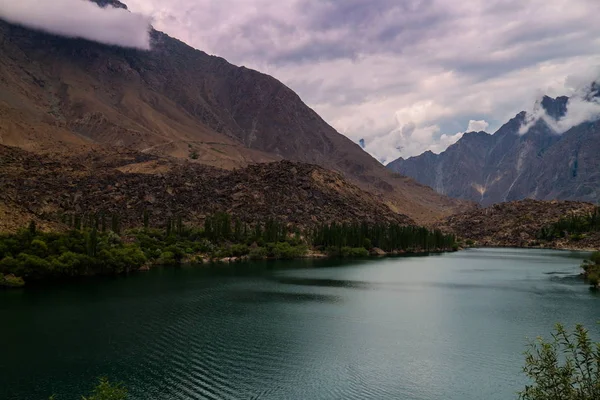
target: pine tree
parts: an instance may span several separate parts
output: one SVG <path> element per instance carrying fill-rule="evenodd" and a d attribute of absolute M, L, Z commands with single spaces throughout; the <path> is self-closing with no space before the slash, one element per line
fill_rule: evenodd
<path fill-rule="evenodd" d="M 120 218 L 118 214 L 114 214 L 112 215 L 111 228 L 112 226 L 111 230 L 118 235 L 120 235 L 121 231 L 120 220 Z"/>
<path fill-rule="evenodd" d="M 95 257 L 97 253 L 97 245 L 98 243 L 97 230 L 94 226 L 89 234 L 86 235 L 86 244 L 87 252 L 88 256 L 93 257 Z"/>
<path fill-rule="evenodd" d="M 182 219 L 181 215 L 178 215 L 177 220 L 177 234 L 178 236 L 182 236 L 183 234 L 183 226 Z"/>
<path fill-rule="evenodd" d="M 148 230 L 149 228 L 149 214 L 148 210 L 144 210 L 143 215 L 143 221 L 144 229 Z"/>
<path fill-rule="evenodd" d="M 28 230 L 31 235 L 31 236 L 35 236 L 36 232 L 36 224 L 34 220 L 31 220 L 29 224 Z"/>
<path fill-rule="evenodd" d="M 171 217 L 168 217 L 166 223 L 166 235 L 167 237 L 171 236 L 172 232 L 172 221 Z"/>
<path fill-rule="evenodd" d="M 79 215 L 75 215 L 74 228 L 77 230 L 81 230 L 82 222 L 81 216 Z"/>

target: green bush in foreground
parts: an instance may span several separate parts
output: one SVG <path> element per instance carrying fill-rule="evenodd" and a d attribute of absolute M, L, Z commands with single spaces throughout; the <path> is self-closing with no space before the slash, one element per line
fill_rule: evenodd
<path fill-rule="evenodd" d="M 533 342 L 525 353 L 526 359 L 526 364 L 523 370 L 533 383 L 518 394 L 521 400 L 600 400 L 600 343 L 592 343 L 587 330 L 581 325 L 577 325 L 573 333 L 567 332 L 562 325 L 558 324 L 551 340 L 547 342 L 540 338 Z"/>

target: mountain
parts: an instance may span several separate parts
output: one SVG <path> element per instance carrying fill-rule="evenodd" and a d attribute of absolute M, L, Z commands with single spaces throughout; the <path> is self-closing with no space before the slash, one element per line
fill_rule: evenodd
<path fill-rule="evenodd" d="M 240 168 L 255 163 L 285 160 L 315 164 L 341 173 L 352 182 L 376 195 L 393 210 L 421 222 L 427 222 L 463 208 L 466 204 L 438 194 L 426 186 L 389 171 L 356 144 L 337 132 L 304 103 L 293 91 L 274 78 L 244 67 L 237 67 L 218 57 L 210 56 L 156 30 L 151 30 L 152 50 L 146 51 L 108 46 L 79 39 L 72 39 L 41 33 L 0 21 L 0 143 L 42 153 L 74 153 L 114 145 L 153 155 L 178 158 L 226 169 Z M 100 5 L 123 4 L 114 0 L 96 0 Z"/>
<path fill-rule="evenodd" d="M 126 5 L 123 3 L 117 0 L 90 0 L 92 1 L 99 5 L 100 7 L 104 7 L 111 6 L 115 8 L 117 8 L 128 9 Z"/>
<path fill-rule="evenodd" d="M 543 119 L 539 119 L 525 134 L 520 134 L 521 127 L 528 122 L 528 115 L 522 111 L 492 135 L 485 132 L 468 132 L 456 143 L 440 154 L 426 153 L 407 159 L 399 158 L 386 166 L 391 170 L 409 176 L 443 194 L 456 198 L 474 201 L 485 206 L 501 202 L 528 198 L 546 200 L 576 200 L 597 202 L 600 198 L 600 122 L 586 122 L 559 134 Z M 563 96 L 556 98 L 545 96 L 538 104 L 552 120 L 558 120 L 566 115 L 569 98 Z M 594 84 L 590 93 L 597 96 L 598 86 Z"/>
<path fill-rule="evenodd" d="M 180 160 L 166 160 L 159 157 L 120 148 L 115 148 L 64 157 L 60 160 L 46 154 L 37 154 L 17 148 L 0 145 L 0 184 L 3 189 L 0 193 L 0 231 L 15 230 L 33 219 L 41 226 L 58 226 L 65 216 L 119 215 L 125 227 L 141 226 L 143 212 L 149 212 L 154 226 L 164 226 L 168 218 L 179 216 L 187 223 L 199 225 L 207 215 L 225 211 L 247 223 L 262 222 L 273 219 L 299 226 L 308 226 L 316 223 L 345 222 L 393 222 L 403 224 L 415 224 L 409 217 L 394 212 L 371 194 L 348 182 L 339 174 L 312 164 L 285 161 L 257 164 L 231 171 Z"/>

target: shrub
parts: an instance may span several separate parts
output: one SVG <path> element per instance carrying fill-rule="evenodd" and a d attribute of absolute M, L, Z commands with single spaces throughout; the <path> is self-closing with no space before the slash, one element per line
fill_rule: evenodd
<path fill-rule="evenodd" d="M 32 254 L 34 254 L 42 257 L 46 255 L 48 251 L 48 247 L 46 243 L 44 241 L 37 239 L 33 239 L 30 245 L 30 246 Z"/>
<path fill-rule="evenodd" d="M 327 247 L 326 252 L 329 256 L 336 257 L 343 257 L 358 258 L 365 257 L 369 256 L 369 251 L 363 247 L 352 248 L 352 247 L 345 246 L 340 248 L 334 247 Z"/>
<path fill-rule="evenodd" d="M 266 259 L 268 256 L 268 250 L 263 247 L 255 247 L 250 249 L 249 254 L 249 258 L 252 260 L 259 260 Z"/>
<path fill-rule="evenodd" d="M 231 246 L 229 250 L 230 250 L 231 256 L 238 257 L 240 257 L 248 254 L 250 250 L 249 249 L 247 245 L 243 244 L 236 244 Z"/>
<path fill-rule="evenodd" d="M 176 265 L 179 263 L 178 262 L 175 257 L 174 253 L 173 253 L 169 251 L 164 251 L 160 256 L 157 261 L 158 264 L 167 265 Z"/>
<path fill-rule="evenodd" d="M 596 252 L 591 255 L 589 260 L 584 261 L 581 267 L 582 267 L 584 271 L 584 275 L 587 280 L 592 286 L 597 287 L 600 285 L 600 252 Z"/>
<path fill-rule="evenodd" d="M 23 279 L 19 277 L 12 275 L 4 275 L 0 272 L 0 288 L 3 287 L 13 288 L 22 287 L 26 284 L 25 283 Z"/>
<path fill-rule="evenodd" d="M 185 251 L 178 246 L 176 245 L 171 245 L 164 249 L 165 252 L 168 252 L 173 254 L 173 256 L 177 263 L 181 263 L 185 255 Z"/>
<path fill-rule="evenodd" d="M 552 335 L 552 340 L 547 342 L 540 338 L 531 344 L 525 353 L 526 363 L 523 371 L 532 381 L 532 385 L 528 385 L 519 395 L 521 400 L 600 400 L 600 343 L 592 343 L 587 330 L 578 324 L 573 333 L 568 333 L 562 325 L 557 324 L 555 331 Z"/>
<path fill-rule="evenodd" d="M 600 277 L 598 273 L 596 272 L 591 272 L 587 277 L 587 279 L 590 284 L 590 285 L 595 286 L 595 287 L 599 285 L 600 281 Z"/>
<path fill-rule="evenodd" d="M 307 248 L 304 246 L 293 246 L 286 242 L 278 242 L 274 247 L 273 252 L 273 256 L 277 259 L 291 259 L 300 257 L 307 253 Z"/>

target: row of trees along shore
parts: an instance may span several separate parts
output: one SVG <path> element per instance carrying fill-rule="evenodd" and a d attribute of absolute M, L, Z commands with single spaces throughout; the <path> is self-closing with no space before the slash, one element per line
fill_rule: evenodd
<path fill-rule="evenodd" d="M 574 214 L 565 216 L 561 218 L 556 222 L 543 227 L 538 234 L 538 239 L 550 241 L 560 238 L 566 238 L 577 241 L 583 239 L 585 235 L 594 232 L 600 232 L 600 207 L 595 207 L 590 213 L 579 215 Z"/>
<path fill-rule="evenodd" d="M 393 224 L 351 224 L 341 223 L 323 224 L 306 227 L 292 226 L 274 219 L 268 219 L 262 223 L 248 224 L 226 213 L 217 213 L 206 217 L 202 227 L 185 224 L 181 216 L 174 216 L 166 219 L 160 228 L 153 227 L 150 213 L 144 211 L 139 228 L 124 230 L 119 215 L 68 215 L 61 218 L 70 229 L 63 232 L 40 232 L 34 223 L 14 234 L 0 234 L 0 286 L 21 286 L 24 280 L 40 280 L 56 278 L 127 273 L 149 264 L 177 265 L 184 261 L 193 262 L 231 258 L 268 259 L 290 259 L 305 256 L 310 249 L 333 256 L 360 257 L 368 256 L 376 248 L 389 252 L 414 252 L 451 250 L 456 248 L 454 236 L 420 227 L 404 226 Z"/>

